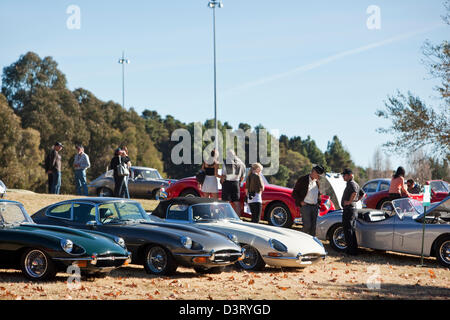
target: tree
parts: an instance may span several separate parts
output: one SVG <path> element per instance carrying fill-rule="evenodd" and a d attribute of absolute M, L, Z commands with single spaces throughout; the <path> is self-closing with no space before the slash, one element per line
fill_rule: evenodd
<path fill-rule="evenodd" d="M 410 151 L 416 151 L 427 146 L 431 147 L 430 151 L 439 156 L 449 158 L 450 154 L 450 42 L 444 41 L 440 44 L 434 45 L 427 40 L 423 48 L 424 62 L 428 67 L 431 76 L 441 79 L 441 85 L 435 88 L 442 100 L 442 105 L 437 108 L 429 107 L 418 97 L 409 92 L 406 97 L 403 93 L 398 92 L 396 96 L 388 97 L 388 102 L 385 103 L 386 110 L 377 110 L 376 115 L 379 117 L 391 120 L 393 124 L 388 128 L 379 128 L 377 132 L 392 134 L 394 139 L 385 143 L 385 147 L 391 151 L 400 152 L 405 150 Z M 450 1 L 445 2 L 446 13 L 443 19 L 450 27 Z"/>
<path fill-rule="evenodd" d="M 325 156 L 326 162 L 331 171 L 336 172 L 341 172 L 345 168 L 354 168 L 355 166 L 351 158 L 350 153 L 346 150 L 337 136 L 335 135 L 332 140 L 333 141 L 328 142 L 327 149 Z"/>

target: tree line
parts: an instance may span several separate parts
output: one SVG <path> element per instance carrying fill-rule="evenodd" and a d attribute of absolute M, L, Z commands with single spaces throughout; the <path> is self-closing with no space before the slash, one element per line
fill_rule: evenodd
<path fill-rule="evenodd" d="M 171 135 L 174 130 L 182 128 L 188 130 L 193 138 L 195 123 L 185 123 L 169 115 L 162 117 L 157 111 L 146 109 L 139 115 L 133 108 L 126 110 L 118 103 L 98 99 L 93 93 L 81 87 L 72 91 L 68 89 L 66 77 L 58 68 L 57 62 L 51 57 L 40 58 L 35 52 L 27 52 L 16 61 L 2 70 L 2 92 L 0 96 L 0 153 L 0 179 L 4 181 L 9 188 L 19 188 L 42 192 L 46 191 L 46 176 L 43 166 L 45 156 L 56 141 L 62 141 L 65 147 L 62 153 L 62 193 L 74 193 L 72 162 L 76 152 L 75 145 L 82 144 L 91 160 L 91 168 L 87 171 L 88 181 L 96 178 L 105 171 L 116 147 L 126 145 L 134 165 L 157 168 L 163 176 L 177 179 L 194 175 L 199 169 L 201 165 L 174 165 L 171 160 L 172 149 L 179 141 L 171 141 Z M 310 171 L 314 164 L 322 164 L 328 171 L 339 172 L 346 166 L 355 170 L 357 180 L 362 183 L 368 178 L 367 169 L 356 165 L 340 139 L 335 135 L 328 144 L 327 149 L 323 153 L 309 135 L 304 139 L 298 136 L 288 137 L 282 134 L 279 138 L 279 158 L 280 164 L 278 174 L 268 177 L 271 183 L 292 187 L 299 176 Z M 261 125 L 252 128 L 249 124 L 240 123 L 238 129 L 251 130 L 257 133 L 265 127 Z M 219 122 L 218 127 L 223 133 L 228 129 L 233 129 L 229 122 Z M 210 119 L 202 123 L 202 130 L 214 128 L 214 121 Z M 248 141 L 246 141 L 246 150 L 248 153 Z M 269 139 L 277 139 L 271 135 Z"/>

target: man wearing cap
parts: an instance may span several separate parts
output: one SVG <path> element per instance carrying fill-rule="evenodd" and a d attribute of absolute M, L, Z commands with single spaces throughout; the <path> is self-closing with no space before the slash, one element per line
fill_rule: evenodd
<path fill-rule="evenodd" d="M 84 147 L 81 145 L 76 145 L 77 153 L 74 158 L 74 163 L 73 163 L 75 178 L 76 194 L 81 195 L 88 196 L 88 189 L 86 181 L 86 170 L 90 167 L 90 163 L 88 155 L 84 153 Z"/>
<path fill-rule="evenodd" d="M 342 173 L 343 178 L 347 183 L 341 201 L 341 205 L 343 209 L 342 220 L 344 235 L 347 246 L 346 253 L 350 255 L 357 255 L 358 251 L 357 240 L 356 238 L 355 227 L 357 216 L 356 206 L 356 202 L 360 200 L 364 196 L 364 192 L 359 186 L 353 179 L 354 178 L 353 173 L 351 169 L 346 168 Z"/>
<path fill-rule="evenodd" d="M 63 146 L 60 142 L 56 142 L 54 145 L 52 150 L 48 156 L 46 160 L 46 169 L 49 176 L 49 181 L 50 193 L 55 194 L 60 194 L 61 178 L 61 171 L 62 167 L 61 162 L 61 155 L 58 153 L 62 150 Z M 50 183 L 50 174 L 51 176 L 51 186 Z"/>
<path fill-rule="evenodd" d="M 303 227 L 302 231 L 315 237 L 316 231 L 316 225 L 321 199 L 319 179 L 320 177 L 325 171 L 323 167 L 319 165 L 312 168 L 311 173 L 301 177 L 298 179 L 292 192 L 292 196 L 295 200 L 296 205 L 300 207 L 300 211 L 303 223 Z"/>

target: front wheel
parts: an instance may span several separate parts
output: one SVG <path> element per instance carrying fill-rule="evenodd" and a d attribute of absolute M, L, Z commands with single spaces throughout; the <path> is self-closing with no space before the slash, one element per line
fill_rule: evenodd
<path fill-rule="evenodd" d="M 345 240 L 344 229 L 342 225 L 343 224 L 338 223 L 333 226 L 328 233 L 328 239 L 330 244 L 333 249 L 337 251 L 342 252 L 346 251 L 347 247 L 346 241 Z"/>
<path fill-rule="evenodd" d="M 445 267 L 450 268 L 450 236 L 439 241 L 436 246 L 436 257 L 438 261 L 441 265 Z"/>
<path fill-rule="evenodd" d="M 182 197 L 198 197 L 200 196 L 196 190 L 192 189 L 186 189 L 181 192 L 179 196 Z"/>
<path fill-rule="evenodd" d="M 293 222 L 290 210 L 289 209 L 284 203 L 278 202 L 277 203 L 271 204 L 267 210 L 267 219 L 269 223 L 270 224 L 274 226 L 284 227 L 288 228 L 292 226 Z"/>
<path fill-rule="evenodd" d="M 178 266 L 175 261 L 170 252 L 163 248 L 159 246 L 152 246 L 147 249 L 145 253 L 144 266 L 146 272 L 150 274 L 161 275 L 169 275 L 174 274 Z"/>
<path fill-rule="evenodd" d="M 21 260 L 21 269 L 23 273 L 28 279 L 36 281 L 42 281 L 51 279 L 55 277 L 57 271 L 53 262 L 49 256 L 43 251 L 39 249 L 29 249 L 22 255 Z"/>
<path fill-rule="evenodd" d="M 255 247 L 245 244 L 247 245 L 241 245 L 244 250 L 244 259 L 242 260 L 237 261 L 236 264 L 239 268 L 246 270 L 258 271 L 263 269 L 265 267 L 265 263 L 258 251 Z"/>

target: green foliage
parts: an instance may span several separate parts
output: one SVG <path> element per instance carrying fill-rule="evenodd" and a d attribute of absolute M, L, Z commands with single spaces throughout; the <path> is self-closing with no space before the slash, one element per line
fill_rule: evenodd
<path fill-rule="evenodd" d="M 333 136 L 332 141 L 328 142 L 327 150 L 325 153 L 325 157 L 327 165 L 332 172 L 341 172 L 345 168 L 349 168 L 354 169 L 355 165 L 351 159 L 350 153 L 345 149 L 342 143 L 337 136 Z"/>

